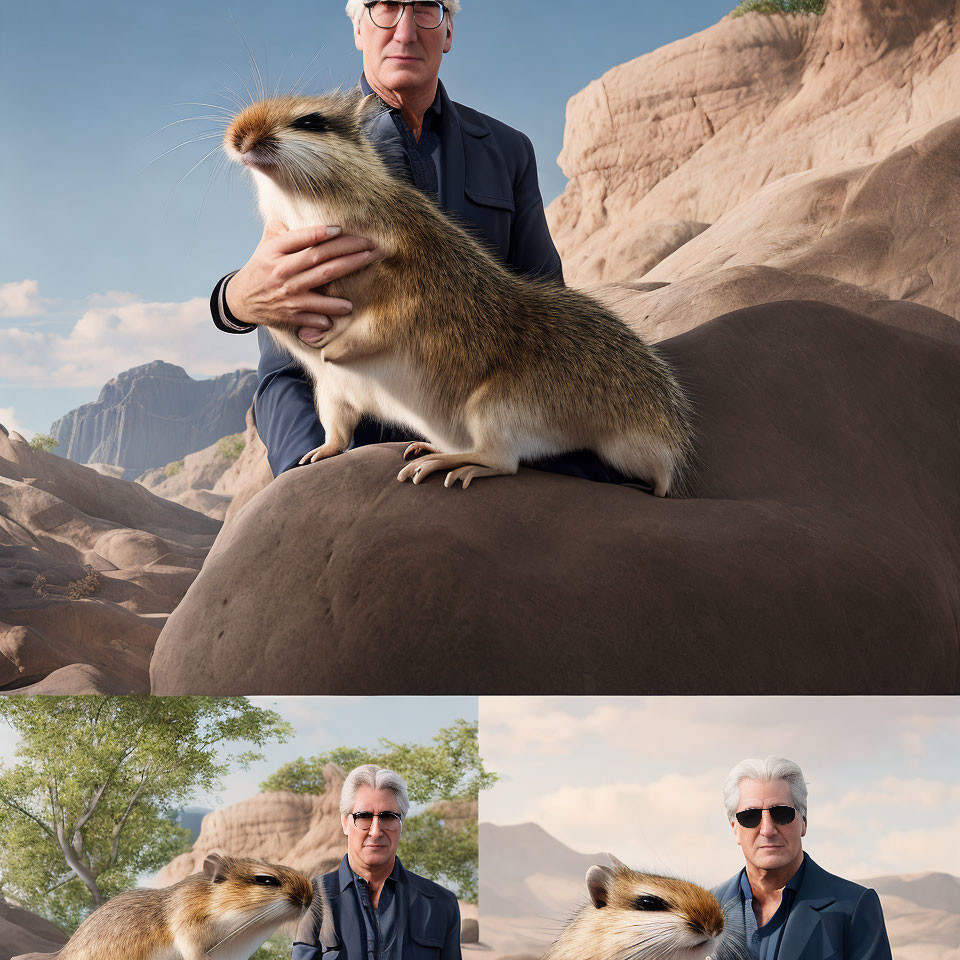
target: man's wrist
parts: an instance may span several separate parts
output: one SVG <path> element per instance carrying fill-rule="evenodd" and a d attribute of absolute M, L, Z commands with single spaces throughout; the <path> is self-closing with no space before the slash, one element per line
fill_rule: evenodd
<path fill-rule="evenodd" d="M 215 325 L 221 330 L 231 333 L 247 333 L 256 329 L 256 325 L 247 323 L 236 317 L 229 308 L 226 297 L 227 284 L 238 271 L 233 271 L 219 280 L 212 293 L 210 302 L 211 312 Z"/>

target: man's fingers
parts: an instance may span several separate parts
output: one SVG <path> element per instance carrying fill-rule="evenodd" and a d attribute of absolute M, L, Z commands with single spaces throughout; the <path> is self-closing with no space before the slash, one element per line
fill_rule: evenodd
<path fill-rule="evenodd" d="M 351 235 L 343 235 L 330 240 L 325 243 L 297 252 L 284 255 L 282 263 L 278 265 L 279 274 L 287 279 L 295 280 L 294 287 L 299 290 L 313 288 L 345 274 L 338 273 L 318 282 L 307 281 L 300 276 L 313 268 L 330 262 L 338 258 L 373 250 L 374 246 L 373 242 L 365 238 Z"/>
<path fill-rule="evenodd" d="M 343 229 L 339 226 L 312 226 L 289 231 L 274 239 L 278 240 L 275 245 L 278 252 L 283 253 L 290 253 L 299 251 L 325 242 L 333 237 L 339 236 Z"/>
<path fill-rule="evenodd" d="M 370 264 L 377 257 L 373 251 L 363 251 L 351 255 L 335 258 L 301 274 L 290 281 L 299 289 L 314 289 L 346 276 Z"/>
<path fill-rule="evenodd" d="M 331 297 L 319 293 L 311 292 L 297 299 L 297 319 L 302 314 L 332 316 L 344 316 L 352 312 L 353 306 L 350 301 L 340 298 Z"/>

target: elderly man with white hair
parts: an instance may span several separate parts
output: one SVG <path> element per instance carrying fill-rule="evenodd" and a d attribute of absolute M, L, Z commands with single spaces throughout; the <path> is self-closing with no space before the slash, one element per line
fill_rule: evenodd
<path fill-rule="evenodd" d="M 732 769 L 722 789 L 727 818 L 745 859 L 745 868 L 714 892 L 727 912 L 731 927 L 744 935 L 747 960 L 891 960 L 891 953 L 877 892 L 824 871 L 801 849 L 807 826 L 807 787 L 799 765 L 775 755 L 762 760 L 746 759 Z"/>
<path fill-rule="evenodd" d="M 406 784 L 396 772 L 371 764 L 357 766 L 345 779 L 340 798 L 341 823 L 349 847 L 337 870 L 314 879 L 315 894 L 314 905 L 296 933 L 291 960 L 400 960 L 461 960 L 459 907 L 455 894 L 432 881 L 405 870 L 396 854 L 409 804 Z"/>
<path fill-rule="evenodd" d="M 562 282 L 561 262 L 546 225 L 533 146 L 525 135 L 498 120 L 451 100 L 438 76 L 443 56 L 451 50 L 454 20 L 460 10 L 460 0 L 349 0 L 345 9 L 352 21 L 355 45 L 362 53 L 361 91 L 378 96 L 385 110 L 366 127 L 370 138 L 398 176 L 406 178 L 475 235 L 504 265 L 522 275 Z M 324 443 L 324 431 L 315 411 L 311 386 L 296 361 L 280 351 L 261 325 L 291 324 L 306 343 L 315 342 L 334 316 L 351 313 L 351 302 L 326 294 L 324 285 L 365 267 L 379 255 L 371 240 L 342 234 L 337 223 L 290 231 L 280 222 L 267 223 L 261 241 L 245 267 L 219 280 L 210 299 L 214 323 L 225 332 L 244 333 L 259 328 L 260 359 L 254 408 L 258 431 L 266 446 L 273 475 L 298 466 L 303 455 Z M 549 458 L 533 466 L 604 482 L 636 483 L 601 462 L 591 451 Z M 353 445 L 414 439 L 408 431 L 364 419 L 354 433 Z"/>

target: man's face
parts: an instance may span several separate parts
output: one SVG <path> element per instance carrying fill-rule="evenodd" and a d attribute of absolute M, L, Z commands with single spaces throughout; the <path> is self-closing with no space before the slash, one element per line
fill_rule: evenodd
<path fill-rule="evenodd" d="M 391 864 L 396 854 L 401 835 L 401 829 L 383 830 L 379 818 L 374 819 L 369 830 L 363 830 L 354 823 L 353 817 L 347 815 L 342 818 L 342 825 L 348 839 L 348 851 L 350 862 L 357 866 L 372 869 Z M 387 790 L 377 790 L 364 785 L 358 788 L 352 812 L 362 812 L 379 813 L 387 811 L 400 813 L 393 791 Z"/>
<path fill-rule="evenodd" d="M 744 828 L 734 819 L 732 827 L 737 843 L 741 846 L 746 862 L 759 870 L 772 870 L 787 866 L 802 856 L 801 838 L 805 835 L 806 823 L 798 813 L 790 824 L 782 825 L 775 824 L 769 812 L 765 809 L 759 826 L 752 828 Z M 738 811 L 754 808 L 767 808 L 779 805 L 794 806 L 787 781 L 758 781 L 745 779 L 740 782 Z"/>
<path fill-rule="evenodd" d="M 429 92 L 435 86 L 443 54 L 452 47 L 452 24 L 448 13 L 437 29 L 428 29 L 415 26 L 412 7 L 406 7 L 398 25 L 390 29 L 380 28 L 372 22 L 366 9 L 355 26 L 355 41 L 357 49 L 362 50 L 364 72 L 369 83 L 374 87 L 409 94 L 422 90 Z"/>

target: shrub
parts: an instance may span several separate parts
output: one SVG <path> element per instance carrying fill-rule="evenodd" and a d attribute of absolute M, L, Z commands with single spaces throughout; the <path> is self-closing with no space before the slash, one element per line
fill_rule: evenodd
<path fill-rule="evenodd" d="M 827 0 L 742 0 L 735 9 L 731 12 L 731 16 L 738 17 L 750 12 L 756 12 L 762 14 L 773 14 L 786 13 L 790 14 L 805 13 L 823 15 Z"/>
<path fill-rule="evenodd" d="M 239 457 L 244 449 L 245 445 L 245 441 L 242 434 L 235 434 L 221 438 L 217 445 L 217 451 L 221 456 L 230 461 L 236 461 Z"/>
<path fill-rule="evenodd" d="M 35 451 L 39 452 L 50 453 L 59 446 L 59 441 L 54 437 L 50 435 L 37 433 L 29 442 L 29 446 Z"/>
<path fill-rule="evenodd" d="M 47 578 L 42 574 L 37 574 L 37 575 L 32 585 L 32 588 L 37 597 L 47 597 Z"/>
<path fill-rule="evenodd" d="M 76 600 L 91 596 L 97 592 L 102 584 L 102 580 L 100 576 L 97 572 L 90 564 L 84 565 L 85 575 L 81 578 L 68 584 L 68 596 L 72 599 Z"/>
<path fill-rule="evenodd" d="M 184 468 L 184 460 L 179 460 L 168 463 L 165 467 L 164 472 L 165 476 L 169 478 L 181 472 Z"/>

